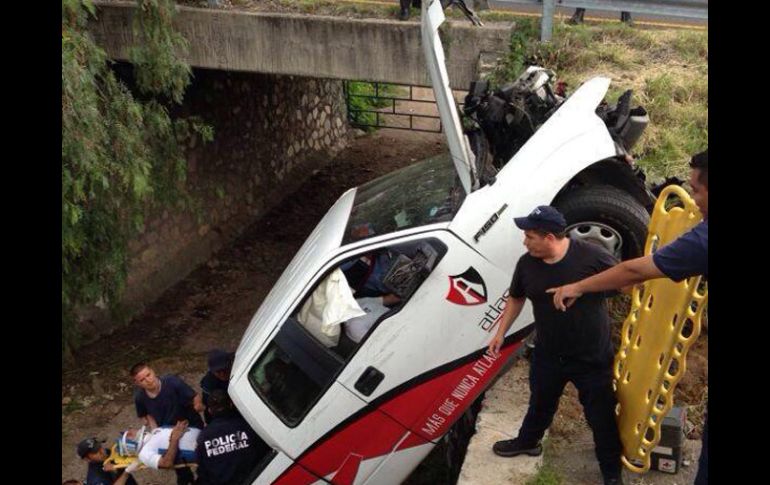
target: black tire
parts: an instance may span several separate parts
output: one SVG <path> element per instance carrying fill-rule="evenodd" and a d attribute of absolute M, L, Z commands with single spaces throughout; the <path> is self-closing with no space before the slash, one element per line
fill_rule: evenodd
<path fill-rule="evenodd" d="M 606 185 L 590 185 L 574 189 L 560 196 L 554 204 L 563 214 L 567 220 L 568 228 L 572 229 L 572 238 L 581 228 L 578 223 L 585 222 L 587 227 L 592 222 L 607 226 L 616 232 L 622 240 L 619 253 L 623 260 L 634 258 L 643 254 L 650 217 L 645 208 L 630 194 L 612 186 Z"/>

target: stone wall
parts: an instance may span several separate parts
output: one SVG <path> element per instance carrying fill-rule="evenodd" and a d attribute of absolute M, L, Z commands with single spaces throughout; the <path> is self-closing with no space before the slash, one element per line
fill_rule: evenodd
<path fill-rule="evenodd" d="M 202 263 L 297 188 L 317 168 L 322 166 L 346 145 L 349 133 L 342 81 L 298 77 L 195 69 L 193 84 L 189 87 L 179 114 L 199 116 L 214 127 L 214 140 L 207 144 L 192 144 L 185 149 L 188 165 L 188 185 L 199 208 L 190 210 L 166 209 L 148 217 L 144 232 L 129 244 L 131 263 L 123 302 L 129 315 L 135 314 Z M 97 312 L 83 320 L 81 327 L 86 341 L 109 331 L 119 323 Z"/>

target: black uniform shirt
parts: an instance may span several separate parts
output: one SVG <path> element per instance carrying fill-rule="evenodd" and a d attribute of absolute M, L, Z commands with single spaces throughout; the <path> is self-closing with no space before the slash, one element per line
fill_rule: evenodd
<path fill-rule="evenodd" d="M 112 472 L 108 472 L 103 469 L 103 463 L 93 462 L 89 462 L 85 485 L 113 485 L 123 471 L 118 472 L 114 471 Z M 132 475 L 127 480 L 127 485 L 138 485 Z M 108 457 L 111 450 L 107 450 Z"/>
<path fill-rule="evenodd" d="M 535 321 L 537 356 L 554 360 L 565 358 L 590 364 L 608 365 L 613 359 L 609 328 L 610 323 L 605 299 L 617 292 L 585 294 L 564 312 L 556 309 L 553 302 L 553 294 L 545 293 L 547 289 L 575 282 L 603 271 L 617 263 L 617 259 L 611 255 L 603 248 L 595 244 L 579 240 L 570 240 L 568 251 L 558 263 L 549 264 L 528 254 L 523 255 L 518 261 L 511 284 L 510 293 L 513 298 L 527 298 L 532 302 Z"/>
<path fill-rule="evenodd" d="M 196 449 L 198 468 L 199 485 L 239 484 L 248 476 L 270 449 L 259 437 L 243 418 L 235 412 L 214 416 L 210 424 L 204 428 L 199 436 Z"/>

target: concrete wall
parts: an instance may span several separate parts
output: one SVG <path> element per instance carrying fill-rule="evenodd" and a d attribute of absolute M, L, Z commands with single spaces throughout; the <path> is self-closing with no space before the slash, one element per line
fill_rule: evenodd
<path fill-rule="evenodd" d="M 428 86 L 429 80 L 421 47 L 419 22 L 371 19 L 359 19 L 214 9 L 203 9 L 180 6 L 175 25 L 190 42 L 188 61 L 192 66 L 217 69 L 284 74 L 326 78 L 378 81 Z M 448 73 L 452 87 L 466 89 L 478 76 L 479 65 L 488 63 L 503 53 L 509 44 L 512 23 L 489 24 L 483 27 L 474 27 L 467 21 L 447 21 L 442 27 Z M 90 24 L 90 29 L 99 44 L 115 59 L 127 59 L 128 48 L 133 44 L 132 19 L 134 4 L 126 2 L 96 2 L 99 8 L 98 19 Z"/>
<path fill-rule="evenodd" d="M 193 144 L 186 148 L 188 167 L 188 183 L 192 194 L 199 203 L 199 210 L 180 210 L 166 209 L 149 216 L 144 233 L 129 243 L 131 261 L 124 302 L 132 315 L 193 270 L 299 186 L 314 169 L 321 166 L 346 145 L 348 129 L 342 81 L 195 69 L 194 82 L 187 92 L 179 114 L 200 116 L 215 128 L 214 141 L 205 145 Z M 105 320 L 105 316 L 98 311 L 88 316 L 81 326 L 87 340 L 114 328 L 119 322 Z"/>
<path fill-rule="evenodd" d="M 513 458 L 506 458 L 495 455 L 492 448 L 496 441 L 515 438 L 526 414 L 529 399 L 528 378 L 529 365 L 526 359 L 518 358 L 518 354 L 511 366 L 504 370 L 491 387 L 486 391 L 476 423 L 476 431 L 469 443 L 457 485 L 478 485 L 525 484 L 534 478 L 543 462 L 543 455 L 532 457 L 524 455 Z"/>

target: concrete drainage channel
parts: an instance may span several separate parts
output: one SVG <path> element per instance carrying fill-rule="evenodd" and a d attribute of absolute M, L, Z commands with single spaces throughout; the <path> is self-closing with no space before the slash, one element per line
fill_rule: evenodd
<path fill-rule="evenodd" d="M 536 475 L 543 461 L 543 456 L 536 457 L 520 456 L 515 459 L 499 457 L 492 452 L 492 447 L 495 441 L 514 438 L 527 411 L 529 392 L 520 392 L 528 387 L 528 372 L 529 366 L 527 360 L 518 356 L 485 393 L 476 405 L 479 409 L 475 424 L 475 432 L 470 438 L 457 482 L 458 485 L 494 485 L 502 483 L 523 484 Z"/>

